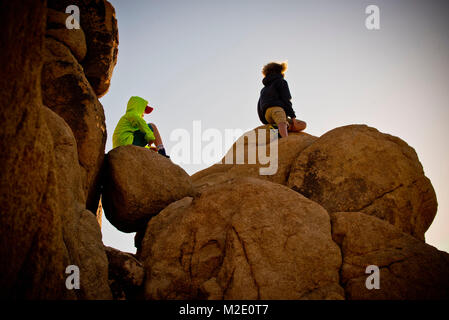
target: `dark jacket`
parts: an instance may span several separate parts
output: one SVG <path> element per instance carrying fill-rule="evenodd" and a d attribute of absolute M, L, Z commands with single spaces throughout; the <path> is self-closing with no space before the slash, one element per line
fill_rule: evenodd
<path fill-rule="evenodd" d="M 260 97 L 258 103 L 258 114 L 260 119 L 262 123 L 266 124 L 268 123 L 265 118 L 265 114 L 266 110 L 270 107 L 278 106 L 283 108 L 287 116 L 291 118 L 296 118 L 295 112 L 292 107 L 291 96 L 287 82 L 284 78 L 282 74 L 268 74 L 262 81 L 265 87 L 261 89 Z"/>

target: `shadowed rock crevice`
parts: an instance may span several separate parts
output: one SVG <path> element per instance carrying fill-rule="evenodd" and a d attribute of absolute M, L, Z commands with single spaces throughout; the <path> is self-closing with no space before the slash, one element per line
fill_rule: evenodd
<path fill-rule="evenodd" d="M 244 256 L 249 268 L 252 280 L 257 291 L 257 299 L 260 299 L 260 287 L 258 283 L 257 284 L 256 276 L 254 272 L 253 267 L 249 259 L 247 251 L 245 245 L 244 241 L 240 238 L 239 234 L 233 225 L 231 229 L 232 230 L 237 238 L 239 243 L 240 243 Z"/>
<path fill-rule="evenodd" d="M 223 300 L 227 297 L 227 293 L 230 288 L 231 288 L 232 284 L 234 281 L 234 276 L 236 268 L 232 269 L 231 275 L 226 283 L 225 287 L 223 288 L 222 289 L 223 293 L 221 299 Z"/>
<path fill-rule="evenodd" d="M 145 272 L 142 263 L 135 258 L 132 254 L 120 251 L 110 247 L 105 247 L 108 260 L 109 268 L 108 277 L 113 296 L 115 300 L 134 300 L 139 299 L 141 295 L 142 285 L 144 280 Z"/>
<path fill-rule="evenodd" d="M 341 259 L 339 268 L 338 273 L 338 282 L 340 286 L 344 289 L 345 288 L 345 284 L 342 280 L 342 275 L 343 263 L 345 256 L 344 257 L 345 254 L 342 249 L 342 244 L 344 240 L 345 235 L 334 232 L 334 221 L 331 217 L 331 215 L 330 214 L 331 235 L 332 239 L 335 244 L 338 248 L 340 252 L 340 255 Z M 343 290 L 344 299 L 346 300 L 347 298 L 345 290 Z"/>

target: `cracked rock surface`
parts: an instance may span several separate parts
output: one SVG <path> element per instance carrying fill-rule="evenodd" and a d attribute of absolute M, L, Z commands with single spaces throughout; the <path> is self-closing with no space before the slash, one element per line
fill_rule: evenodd
<path fill-rule="evenodd" d="M 371 299 L 449 299 L 449 254 L 439 250 L 401 231 L 390 224 L 375 217 L 356 212 L 340 212 L 331 214 L 332 228 L 332 236 L 334 240 L 341 248 L 343 262 L 340 275 L 342 286 L 344 286 L 347 299 L 355 300 L 360 299 L 364 300 Z M 380 289 L 368 290 L 365 285 L 366 278 L 370 275 L 365 272 L 368 265 L 377 265 L 380 270 Z"/>
<path fill-rule="evenodd" d="M 340 286 L 338 273 L 341 265 L 340 249 L 332 240 L 329 215 L 323 207 L 282 185 L 252 178 L 240 178 L 209 187 L 195 198 L 187 197 L 171 204 L 150 220 L 138 255 L 146 270 L 145 299 L 344 299 L 344 293 Z"/>
<path fill-rule="evenodd" d="M 292 166 L 288 182 L 288 186 L 310 199 L 319 203 L 330 212 L 362 212 L 375 216 L 388 222 L 405 232 L 414 236 L 419 239 L 424 240 L 424 234 L 432 222 L 437 210 L 437 202 L 434 190 L 429 180 L 424 174 L 423 169 L 414 149 L 398 138 L 378 131 L 365 125 L 349 125 L 332 130 L 323 135 L 310 146 L 302 151 Z"/>

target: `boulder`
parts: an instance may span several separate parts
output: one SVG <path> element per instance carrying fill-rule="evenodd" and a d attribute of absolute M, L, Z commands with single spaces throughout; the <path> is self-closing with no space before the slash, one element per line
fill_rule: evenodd
<path fill-rule="evenodd" d="M 331 214 L 332 226 L 332 236 L 334 240 L 341 248 L 343 263 L 340 275 L 340 280 L 345 289 L 346 299 L 389 299 L 393 300 L 404 299 L 449 299 L 449 255 L 405 233 L 388 223 L 377 218 L 363 213 L 351 212 L 340 212 Z M 379 289 L 367 289 L 366 284 L 367 277 L 371 275 L 365 269 L 370 265 L 375 265 L 380 269 L 379 284 Z"/>
<path fill-rule="evenodd" d="M 143 264 L 135 258 L 132 254 L 120 251 L 110 247 L 105 247 L 109 263 L 109 281 L 113 294 L 115 300 L 127 300 L 136 299 L 136 296 L 139 292 L 143 283 L 145 271 L 144 271 Z"/>
<path fill-rule="evenodd" d="M 86 55 L 87 49 L 85 36 L 83 31 L 81 28 L 77 29 L 67 29 L 66 24 L 66 20 L 69 14 L 51 9 L 48 9 L 47 14 L 47 25 L 46 36 L 58 41 L 62 43 L 67 46 L 78 61 L 79 63 L 83 60 Z"/>
<path fill-rule="evenodd" d="M 331 130 L 322 136 L 299 155 L 292 167 L 287 185 L 310 199 L 319 203 L 330 212 L 348 211 L 353 212 L 363 212 L 385 220 L 394 225 L 403 231 L 423 240 L 425 232 L 430 225 L 437 211 L 437 202 L 434 190 L 429 180 L 424 174 L 423 169 L 414 149 L 400 139 L 364 125 L 350 125 Z"/>
<path fill-rule="evenodd" d="M 82 62 L 84 72 L 89 82 L 97 96 L 101 97 L 106 94 L 109 88 L 113 70 L 117 62 L 118 46 L 118 31 L 114 8 L 107 0 L 48 0 L 48 7 L 61 12 L 65 12 L 66 7 L 70 5 L 77 5 L 80 10 L 80 22 L 81 28 L 84 32 L 87 46 L 87 53 Z"/>
<path fill-rule="evenodd" d="M 77 150 L 77 144 L 75 138 L 71 129 L 63 118 L 48 108 L 43 105 L 42 111 L 53 142 L 53 153 L 55 157 L 55 163 L 53 167 L 55 170 L 58 178 L 56 184 L 59 191 L 58 202 L 68 209 L 62 212 L 63 216 L 73 208 L 81 212 L 85 207 L 85 194 L 83 189 L 82 168 L 80 167 Z"/>
<path fill-rule="evenodd" d="M 194 194 L 192 183 L 189 175 L 180 167 L 174 164 L 168 159 L 150 150 L 140 147 L 129 145 L 115 148 L 108 153 L 105 162 L 103 187 L 102 202 L 106 217 L 115 227 L 124 232 L 135 232 L 145 226 L 148 220 L 172 202 Z"/>
<path fill-rule="evenodd" d="M 284 186 L 254 178 L 241 178 L 209 187 L 196 198 L 188 197 L 171 204 L 149 221 L 138 257 L 144 264 L 146 272 L 145 299 L 342 299 L 344 295 L 339 283 L 338 273 L 341 263 L 340 251 L 331 238 L 330 220 L 327 211 L 319 205 Z"/>
<path fill-rule="evenodd" d="M 99 192 L 98 188 L 99 172 L 103 161 L 106 138 L 106 132 L 104 112 L 102 107 L 85 76 L 82 68 L 66 45 L 48 37 L 45 42 L 44 66 L 42 72 L 42 95 L 44 104 L 63 118 L 71 128 L 76 139 L 79 159 L 84 172 L 84 191 L 86 195 L 87 209 L 96 212 L 99 200 Z"/>
<path fill-rule="evenodd" d="M 57 205 L 57 189 L 55 184 L 56 174 L 54 169 L 55 159 L 53 152 L 53 144 L 42 109 L 42 103 L 40 89 L 40 76 L 42 65 L 42 51 L 45 26 L 46 9 L 43 1 L 0 1 L 0 42 L 2 47 L 0 51 L 0 107 L 1 111 L 0 142 L 0 209 L 0 299 L 67 299 L 74 298 L 74 293 L 65 288 L 64 270 L 69 260 L 63 245 L 62 224 Z"/>
<path fill-rule="evenodd" d="M 48 108 L 43 107 L 45 118 L 53 139 L 53 152 L 55 156 L 55 163 L 54 167 L 56 176 L 55 185 L 58 192 L 56 197 L 58 209 L 62 222 L 63 245 L 67 251 L 69 259 L 69 264 L 78 266 L 80 271 L 80 289 L 74 292 L 79 299 L 112 299 L 111 293 L 108 282 L 108 264 L 107 259 L 101 238 L 102 238 L 100 227 L 93 212 L 85 209 L 85 195 L 83 191 L 83 183 L 78 157 L 76 142 L 71 129 L 63 119 Z"/>
<path fill-rule="evenodd" d="M 118 48 L 119 41 L 118 36 L 117 20 L 116 20 L 114 7 L 107 0 L 83 0 L 79 9 L 83 11 L 83 19 L 81 19 L 81 26 L 85 31 L 87 43 L 87 54 L 82 63 L 86 76 L 95 92 L 98 97 L 104 96 L 107 92 L 109 88 L 113 70 L 117 62 Z"/>
<path fill-rule="evenodd" d="M 0 53 L 1 61 L 9 62 L 0 64 L 0 101 L 2 113 L 0 131 L 1 156 L 0 203 L 1 208 L 0 221 L 0 299 L 108 299 L 112 297 L 108 284 L 107 273 L 108 264 L 101 239 L 101 233 L 94 214 L 86 209 L 86 194 L 84 190 L 85 175 L 81 173 L 76 142 L 72 130 L 62 118 L 43 105 L 41 87 L 49 78 L 41 79 L 44 59 L 49 55 L 48 51 L 44 52 L 47 11 L 44 1 L 18 1 L 0 2 L 0 25 L 3 31 L 0 36 L 2 45 Z M 66 286 L 66 268 L 71 264 L 80 267 L 80 290 L 69 290 Z M 55 40 L 56 36 L 48 39 L 56 53 L 76 61 L 66 44 Z M 55 101 L 66 98 L 63 91 L 55 90 Z M 51 69 L 57 74 L 69 60 L 60 61 L 60 69 Z M 78 91 L 74 92 L 70 88 L 65 93 L 77 96 Z M 87 99 L 84 95 L 78 99 Z"/>
<path fill-rule="evenodd" d="M 80 275 L 80 292 L 78 293 L 78 299 L 89 300 L 109 300 L 113 298 L 108 280 L 108 262 L 102 241 L 102 236 L 101 231 L 94 214 L 88 210 L 83 210 L 76 215 L 72 221 L 73 226 L 78 222 L 78 227 L 71 229 L 75 232 L 68 235 L 77 238 L 76 248 L 69 253 L 78 253 L 78 259 L 71 257 L 71 264 L 76 264 L 75 261 L 79 261 Z M 64 228 L 65 232 L 69 228 Z M 65 234 L 64 239 L 68 238 Z"/>
<path fill-rule="evenodd" d="M 209 186 L 220 183 L 239 177 L 253 177 L 262 179 L 281 184 L 286 185 L 292 164 L 299 154 L 304 149 L 314 142 L 317 138 L 306 133 L 290 133 L 288 137 L 283 139 L 278 139 L 276 134 L 273 140 L 269 139 L 270 133 L 268 126 L 261 126 L 246 133 L 236 141 L 220 162 L 210 167 L 195 173 L 192 177 L 195 187 L 200 191 Z M 259 152 L 259 147 L 265 147 L 268 163 L 261 163 L 258 156 Z M 271 166 L 274 170 L 272 174 L 262 174 L 261 167 L 267 170 Z M 263 130 L 266 139 L 259 140 L 258 130 Z M 241 160 L 238 164 L 238 152 L 237 144 L 241 144 Z M 255 155 L 255 160 L 252 164 L 249 159 L 251 155 Z M 253 143 L 249 142 L 248 137 L 254 134 Z M 276 152 L 273 148 L 277 148 Z"/>

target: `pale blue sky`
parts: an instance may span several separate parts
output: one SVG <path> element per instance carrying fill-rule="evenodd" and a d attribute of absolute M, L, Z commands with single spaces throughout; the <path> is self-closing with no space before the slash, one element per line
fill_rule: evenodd
<path fill-rule="evenodd" d="M 366 124 L 403 139 L 416 150 L 427 175 L 431 180 L 436 191 L 439 204 L 438 214 L 426 235 L 427 243 L 449 252 L 449 153 L 446 140 L 449 136 L 449 1 L 375 0 L 244 1 L 195 0 L 169 1 L 109 0 L 115 7 L 119 30 L 119 53 L 109 92 L 101 101 L 105 110 L 108 137 L 106 151 L 112 149 L 112 134 L 130 96 L 139 95 L 148 99 L 156 110 L 145 119 L 157 124 L 162 134 L 167 151 L 177 142 L 169 140 L 170 133 L 181 127 L 191 132 L 193 120 L 201 120 L 203 129 L 215 128 L 221 131 L 234 128 L 248 129 L 260 125 L 255 108 L 262 83 L 261 68 L 266 62 L 288 60 L 289 68 L 286 75 L 293 98 L 292 102 L 298 118 L 308 121 L 308 133 L 319 136 L 336 127 L 349 124 Z M 119 232 L 103 218 L 103 240 L 105 244 L 129 252 L 134 252 L 133 235 Z M 380 6 L 381 30 L 371 32 L 365 28 L 365 8 L 371 4 Z M 181 165 L 190 175 L 209 165 Z"/>

